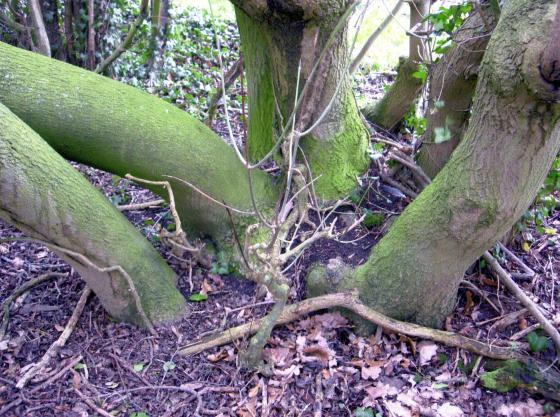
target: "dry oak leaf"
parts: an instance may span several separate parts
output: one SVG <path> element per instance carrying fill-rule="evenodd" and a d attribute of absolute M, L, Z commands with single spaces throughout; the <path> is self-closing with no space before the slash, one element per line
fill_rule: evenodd
<path fill-rule="evenodd" d="M 438 347 L 435 343 L 426 341 L 421 341 L 417 346 L 417 350 L 419 354 L 419 360 L 421 366 L 426 364 L 430 362 L 432 358 L 436 355 Z"/>

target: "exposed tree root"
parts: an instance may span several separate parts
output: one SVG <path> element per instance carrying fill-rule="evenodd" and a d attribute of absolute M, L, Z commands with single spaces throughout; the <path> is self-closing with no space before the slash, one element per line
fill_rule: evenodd
<path fill-rule="evenodd" d="M 88 298 L 92 292 L 90 288 L 86 286 L 69 320 L 63 331 L 59 337 L 49 348 L 45 353 L 39 362 L 31 366 L 17 382 L 16 387 L 21 390 L 27 383 L 32 378 L 46 367 L 55 356 L 59 350 L 59 349 L 63 347 L 72 333 L 82 313 Z"/>
<path fill-rule="evenodd" d="M 306 314 L 320 310 L 338 307 L 347 309 L 364 319 L 389 331 L 420 338 L 432 340 L 453 347 L 464 349 L 476 354 L 495 359 L 513 359 L 524 360 L 524 356 L 519 351 L 518 344 L 510 343 L 505 346 L 490 345 L 455 333 L 425 327 L 392 319 L 364 305 L 355 293 L 336 293 L 308 299 L 285 307 L 275 324 L 285 324 L 295 320 Z M 193 355 L 214 347 L 226 344 L 243 337 L 256 333 L 266 318 L 267 317 L 239 326 L 225 330 L 219 334 L 184 346 L 179 352 L 182 355 Z"/>
<path fill-rule="evenodd" d="M 67 273 L 50 272 L 37 277 L 33 279 L 26 282 L 19 287 L 7 298 L 6 298 L 2 304 L 2 308 L 3 314 L 2 321 L 0 327 L 0 341 L 3 340 L 7 330 L 9 322 L 9 315 L 10 307 L 11 303 L 15 301 L 19 297 L 32 288 L 40 284 L 53 278 L 60 277 L 64 277 L 68 275 Z"/>
<path fill-rule="evenodd" d="M 497 260 L 488 252 L 483 255 L 483 257 L 490 266 L 496 273 L 500 280 L 517 299 L 523 304 L 542 326 L 543 330 L 547 332 L 552 339 L 556 347 L 557 353 L 560 357 L 560 334 L 558 331 L 542 313 L 537 305 L 524 293 L 507 272 L 501 266 Z"/>

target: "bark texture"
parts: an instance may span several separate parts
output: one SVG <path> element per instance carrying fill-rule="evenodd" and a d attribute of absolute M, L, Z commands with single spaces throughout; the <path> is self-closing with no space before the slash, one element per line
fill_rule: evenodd
<path fill-rule="evenodd" d="M 325 276 L 323 267 L 316 270 L 309 276 L 312 294 L 334 288 L 359 288 L 361 299 L 369 305 L 395 318 L 437 326 L 453 307 L 458 286 L 465 270 L 513 225 L 534 199 L 560 147 L 560 90 L 540 76 L 540 58 L 548 40 L 555 14 L 555 0 L 509 0 L 504 8 L 498 25 L 492 37 L 482 64 L 470 122 L 464 139 L 435 179 L 399 217 L 386 235 L 373 250 L 367 263 L 353 271 L 341 265 L 330 268 Z"/>
<path fill-rule="evenodd" d="M 361 175 L 367 166 L 366 152 L 368 140 L 368 134 L 362 123 L 351 89 L 351 81 L 348 75 L 349 58 L 345 23 L 337 28 L 348 6 L 344 1 L 316 2 L 321 4 L 303 2 L 280 1 L 266 5 L 250 2 L 238 2 L 237 18 L 240 29 L 242 48 L 246 62 L 249 98 L 249 149 L 253 160 L 269 152 L 293 113 L 297 90 L 302 105 L 297 109 L 294 130 L 298 132 L 307 132 L 300 140 L 301 149 L 310 165 L 312 178 L 317 178 L 314 189 L 320 197 L 329 199 L 340 197 L 355 187 L 357 176 Z"/>
<path fill-rule="evenodd" d="M 120 83 L 78 68 L 0 43 L 0 101 L 43 137 L 52 147 L 65 157 L 123 176 L 127 173 L 139 178 L 158 181 L 165 180 L 170 182 L 173 188 L 178 211 L 188 231 L 220 239 L 229 234 L 231 227 L 226 210 L 186 185 L 164 176 L 171 175 L 187 181 L 209 196 L 232 207 L 246 211 L 252 211 L 247 174 L 231 148 L 205 125 L 179 109 L 157 98 Z M 264 173 L 256 170 L 253 174 L 253 185 L 257 204 L 266 209 L 275 205 L 277 189 Z M 155 187 L 155 192 L 167 199 L 166 191 Z M 238 216 L 240 222 L 246 221 Z"/>
<path fill-rule="evenodd" d="M 29 8 L 29 12 L 33 26 L 33 32 L 35 36 L 35 44 L 38 52 L 48 57 L 52 56 L 51 55 L 51 51 L 49 39 L 47 33 L 44 22 L 40 5 L 39 0 L 30 0 L 28 4 Z"/>
<path fill-rule="evenodd" d="M 104 268 L 119 265 L 128 273 L 139 296 L 144 310 L 153 322 L 162 322 L 178 318 L 184 312 L 185 304 L 183 298 L 174 285 L 175 274 L 150 244 L 107 199 L 20 119 L 0 103 L 0 217 L 33 237 L 83 255 L 100 268 Z M 105 309 L 117 319 L 143 325 L 127 280 L 119 271 L 104 273 L 89 266 L 80 259 L 59 251 L 58 255 L 75 268 L 99 298 Z"/>
<path fill-rule="evenodd" d="M 489 6 L 475 10 L 466 20 L 454 36 L 455 46 L 434 66 L 429 83 L 430 98 L 427 116 L 427 127 L 417 159 L 419 164 L 432 179 L 441 170 L 458 144 L 466 129 L 481 63 L 492 32 L 496 26 L 497 20 Z M 442 129 L 451 139 L 437 143 L 435 129 Z"/>
<path fill-rule="evenodd" d="M 409 54 L 408 58 L 400 57 L 396 79 L 382 99 L 362 109 L 362 114 L 371 122 L 388 130 L 393 130 L 398 126 L 418 96 L 423 84 L 423 79 L 415 78 L 412 74 L 419 70 L 419 65 L 422 61 L 422 43 L 419 37 L 409 34 Z M 410 30 L 416 32 L 422 32 L 424 27 L 423 20 L 429 11 L 429 6 L 430 2 L 427 0 L 414 0 L 409 2 L 410 12 Z"/>
<path fill-rule="evenodd" d="M 423 80 L 412 76 L 413 73 L 419 70 L 419 63 L 408 58 L 401 57 L 399 61 L 399 65 L 397 69 L 397 75 L 395 81 L 383 97 L 378 101 L 362 109 L 362 113 L 367 120 L 376 125 L 388 130 L 393 130 L 398 126 L 418 96 L 423 84 Z"/>

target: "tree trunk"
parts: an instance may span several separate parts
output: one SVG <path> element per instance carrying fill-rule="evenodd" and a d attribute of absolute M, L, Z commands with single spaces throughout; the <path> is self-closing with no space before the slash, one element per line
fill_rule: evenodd
<path fill-rule="evenodd" d="M 455 46 L 447 53 L 441 59 L 434 67 L 429 83 L 430 99 L 427 117 L 427 128 L 422 140 L 422 146 L 417 157 L 418 163 L 432 179 L 441 170 L 458 144 L 466 129 L 477 81 L 480 64 L 484 55 L 491 33 L 496 26 L 497 20 L 489 6 L 482 9 L 476 10 L 468 17 L 454 36 Z M 445 135 L 448 140 L 441 142 L 436 133 Z"/>
<path fill-rule="evenodd" d="M 234 2 L 241 8 L 237 10 L 238 25 L 240 29 L 242 50 L 246 61 L 249 103 L 249 146 L 251 160 L 255 160 L 269 152 L 285 126 L 294 109 L 296 90 L 302 95 L 301 106 L 296 113 L 295 132 L 304 132 L 312 128 L 301 140 L 301 148 L 310 166 L 316 192 L 322 198 L 337 198 L 347 193 L 356 186 L 356 177 L 362 174 L 367 166 L 366 150 L 369 138 L 361 120 L 351 89 L 351 82 L 348 72 L 349 61 L 346 31 L 346 22 L 336 28 L 346 10 L 342 2 L 334 1 L 326 7 L 287 1 L 266 5 L 256 5 L 251 2 Z M 311 70 L 323 55 L 314 74 Z"/>
<path fill-rule="evenodd" d="M 465 270 L 497 240 L 503 236 L 533 201 L 560 147 L 560 90 L 550 81 L 541 76 L 539 69 L 548 63 L 539 61 L 550 33 L 556 7 L 555 0 L 509 0 L 504 8 L 482 64 L 470 122 L 464 138 L 447 163 L 434 180 L 400 216 L 383 239 L 375 246 L 367 263 L 353 271 L 342 267 L 330 269 L 326 280 L 323 267 L 317 269 L 310 274 L 310 289 L 312 294 L 334 288 L 359 288 L 361 299 L 369 305 L 395 318 L 438 326 L 454 305 L 457 289 Z"/>
<path fill-rule="evenodd" d="M 220 202 L 242 211 L 252 211 L 247 173 L 230 147 L 202 123 L 172 105 L 134 88 L 70 65 L 0 43 L 0 101 L 23 120 L 64 157 L 123 176 L 127 173 L 143 179 L 170 181 L 174 191 L 177 208 L 188 232 L 210 236 L 218 241 L 231 235 L 231 226 L 225 209 L 202 195 L 200 191 Z M 262 209 L 272 209 L 276 201 L 277 189 L 263 172 L 253 172 L 253 185 L 257 205 Z M 178 177 L 192 184 L 196 190 L 165 175 Z M 246 223 L 252 221 L 252 217 L 238 215 L 239 222 Z M 166 190 L 154 188 L 155 192 L 167 199 Z"/>
<path fill-rule="evenodd" d="M 423 83 L 423 79 L 414 77 L 413 74 L 419 70 L 419 65 L 422 61 L 421 52 L 422 44 L 419 38 L 413 35 L 409 35 L 409 54 L 408 58 L 400 57 L 396 80 L 391 86 L 382 99 L 362 109 L 362 113 L 366 119 L 376 125 L 388 130 L 393 130 L 398 126 L 415 101 L 422 87 Z M 424 18 L 429 13 L 429 0 L 415 0 L 409 2 L 410 10 L 410 29 L 416 31 L 422 31 L 423 27 L 422 23 Z"/>
<path fill-rule="evenodd" d="M 85 256 L 100 269 L 116 266 L 122 267 L 131 278 L 135 289 L 131 291 L 127 277 L 118 271 L 102 272 L 82 260 L 63 251 L 54 251 L 77 271 L 97 295 L 106 310 L 117 319 L 141 325 L 145 324 L 135 302 L 133 291 L 137 292 L 146 315 L 154 322 L 162 322 L 178 318 L 184 312 L 185 302 L 174 286 L 175 274 L 150 244 L 104 196 L 92 186 L 29 127 L 20 119 L 0 103 L 0 218 L 17 227 L 32 237 Z"/>
<path fill-rule="evenodd" d="M 29 12 L 33 25 L 34 30 L 35 40 L 36 47 L 38 52 L 48 57 L 52 56 L 51 55 L 50 44 L 46 30 L 42 14 L 41 7 L 38 0 L 29 0 Z"/>
<path fill-rule="evenodd" d="M 91 70 L 95 70 L 95 34 L 94 25 L 95 21 L 94 16 L 94 0 L 87 0 L 87 11 L 88 15 L 87 26 L 87 67 Z"/>

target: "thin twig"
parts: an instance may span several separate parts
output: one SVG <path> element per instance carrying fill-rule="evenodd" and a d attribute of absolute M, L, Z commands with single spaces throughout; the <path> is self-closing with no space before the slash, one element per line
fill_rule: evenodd
<path fill-rule="evenodd" d="M 140 12 L 136 19 L 131 25 L 123 42 L 118 45 L 112 53 L 99 64 L 95 70 L 95 73 L 100 74 L 104 72 L 116 59 L 130 47 L 138 29 L 142 23 L 146 19 L 148 12 L 149 0 L 142 0 L 140 7 Z"/>
<path fill-rule="evenodd" d="M 361 49 L 352 62 L 349 68 L 349 73 L 352 74 L 357 68 L 375 41 L 379 36 L 383 32 L 393 19 L 400 9 L 403 4 L 404 4 L 404 0 L 399 0 L 390 13 L 383 21 L 379 26 L 368 38 Z"/>
<path fill-rule="evenodd" d="M 483 257 L 491 268 L 495 271 L 499 278 L 513 295 L 525 306 L 541 325 L 544 331 L 548 333 L 556 346 L 557 353 L 560 355 L 560 334 L 558 331 L 542 313 L 539 308 L 521 289 L 493 256 L 489 252 L 485 252 Z"/>
<path fill-rule="evenodd" d="M 377 312 L 363 304 L 354 293 L 336 293 L 308 299 L 285 307 L 275 324 L 285 324 L 295 320 L 306 314 L 320 310 L 338 307 L 348 309 L 361 317 L 390 331 L 424 339 L 428 339 L 445 344 L 449 346 L 461 348 L 477 354 L 496 359 L 523 359 L 522 355 L 518 351 L 518 345 L 510 344 L 503 346 L 489 345 L 480 341 L 466 337 L 460 334 L 438 330 L 396 320 Z M 259 319 L 246 324 L 225 330 L 217 336 L 195 342 L 181 348 L 179 354 L 186 356 L 199 353 L 207 349 L 229 343 L 237 339 L 256 333 L 264 319 Z"/>
<path fill-rule="evenodd" d="M 8 298 L 6 298 L 2 304 L 3 317 L 2 318 L 2 323 L 0 327 L 0 341 L 3 340 L 7 330 L 9 322 L 9 317 L 10 307 L 11 303 L 15 301 L 20 296 L 28 291 L 32 288 L 49 280 L 56 277 L 65 277 L 69 275 L 65 273 L 50 272 L 37 277 L 24 283 L 14 291 L 12 293 Z"/>
<path fill-rule="evenodd" d="M 86 286 L 69 320 L 63 331 L 59 337 L 48 349 L 39 361 L 26 371 L 24 375 L 17 381 L 16 386 L 18 389 L 22 389 L 35 375 L 43 370 L 57 354 L 60 349 L 64 346 L 71 335 L 82 313 L 88 298 L 91 293 L 91 289 L 86 284 Z"/>
<path fill-rule="evenodd" d="M 116 207 L 120 211 L 128 211 L 141 210 L 152 207 L 156 207 L 165 204 L 165 200 L 161 199 L 160 199 L 152 201 L 141 203 L 125 205 L 120 205 Z"/>

